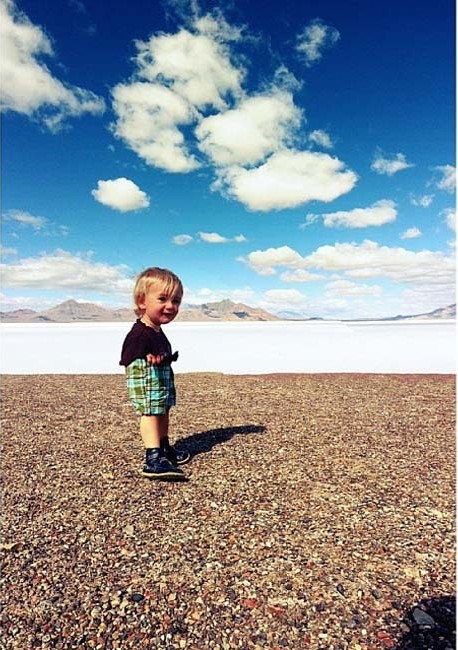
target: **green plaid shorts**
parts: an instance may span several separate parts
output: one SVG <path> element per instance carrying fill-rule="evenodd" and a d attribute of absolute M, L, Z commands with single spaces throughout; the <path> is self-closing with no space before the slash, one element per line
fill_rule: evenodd
<path fill-rule="evenodd" d="M 163 415 L 167 413 L 171 406 L 174 406 L 176 402 L 176 395 L 173 370 L 170 365 L 160 366 L 149 365 L 145 359 L 135 359 L 126 369 L 127 386 L 130 400 L 136 412 L 141 415 Z"/>

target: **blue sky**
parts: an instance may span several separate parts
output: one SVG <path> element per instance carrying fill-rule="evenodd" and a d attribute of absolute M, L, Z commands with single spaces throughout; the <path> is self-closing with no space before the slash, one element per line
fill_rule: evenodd
<path fill-rule="evenodd" d="M 453 1 L 414 0 L 375 2 L 360 0 L 199 2 L 175 0 L 101 3 L 97 0 L 49 0 L 45 2 L 0 0 L 2 37 L 3 187 L 3 309 L 44 309 L 70 298 L 115 307 L 130 306 L 133 277 L 148 265 L 167 267 L 179 274 L 185 286 L 185 303 L 200 303 L 228 298 L 273 311 L 334 318 L 377 317 L 428 311 L 455 302 L 455 22 Z"/>

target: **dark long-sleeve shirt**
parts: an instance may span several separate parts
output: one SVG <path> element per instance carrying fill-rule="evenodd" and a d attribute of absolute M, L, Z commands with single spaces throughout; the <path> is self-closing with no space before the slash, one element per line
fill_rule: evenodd
<path fill-rule="evenodd" d="M 133 326 L 124 341 L 122 348 L 120 365 L 127 366 L 136 359 L 145 359 L 148 354 L 169 356 L 172 352 L 171 344 L 165 335 L 162 330 L 158 332 L 144 324 L 139 318 Z"/>

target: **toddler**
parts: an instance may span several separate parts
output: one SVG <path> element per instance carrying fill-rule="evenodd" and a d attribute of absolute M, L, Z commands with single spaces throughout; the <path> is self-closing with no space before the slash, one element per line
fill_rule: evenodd
<path fill-rule="evenodd" d="M 189 453 L 176 451 L 169 443 L 169 409 L 177 403 L 171 362 L 178 358 L 178 352 L 172 353 L 171 345 L 162 330 L 162 326 L 172 321 L 178 314 L 183 294 L 183 287 L 179 278 L 169 270 L 153 267 L 145 270 L 138 276 L 134 289 L 134 301 L 138 318 L 123 342 L 120 364 L 125 367 L 129 397 L 136 413 L 140 414 L 140 431 L 146 454 L 142 475 L 152 479 L 167 480 L 185 480 L 186 476 L 179 465 L 188 461 L 190 457 Z"/>

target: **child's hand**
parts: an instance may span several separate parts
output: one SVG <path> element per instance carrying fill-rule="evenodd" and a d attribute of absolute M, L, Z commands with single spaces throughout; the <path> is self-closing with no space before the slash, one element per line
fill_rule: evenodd
<path fill-rule="evenodd" d="M 162 362 L 165 356 L 165 355 L 158 354 L 160 355 L 156 355 L 149 353 L 146 356 L 146 360 L 148 364 L 153 365 L 160 365 Z"/>

